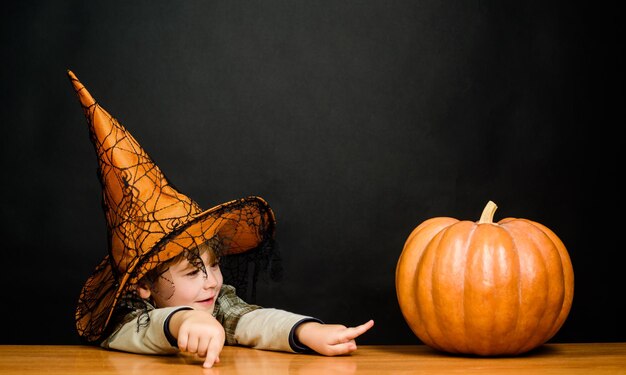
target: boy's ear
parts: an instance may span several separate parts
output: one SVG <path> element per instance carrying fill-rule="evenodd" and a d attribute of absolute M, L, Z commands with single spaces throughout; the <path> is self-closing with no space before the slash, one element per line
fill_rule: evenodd
<path fill-rule="evenodd" d="M 139 283 L 136 287 L 137 294 L 138 294 L 140 298 L 144 299 L 148 299 L 150 297 L 151 293 L 151 292 L 148 286 L 143 283 Z"/>

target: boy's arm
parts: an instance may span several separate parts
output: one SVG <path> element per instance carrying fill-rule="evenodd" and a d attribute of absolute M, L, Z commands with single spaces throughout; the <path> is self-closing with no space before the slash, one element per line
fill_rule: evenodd
<path fill-rule="evenodd" d="M 338 324 L 325 324 L 317 319 L 281 310 L 267 308 L 254 311 L 242 316 L 236 330 L 236 338 L 239 344 L 253 347 L 257 349 L 274 350 L 293 352 L 303 352 L 309 350 L 328 356 L 349 354 L 357 349 L 355 339 L 370 329 L 374 324 L 373 319 L 357 327 L 348 327 Z"/>
<path fill-rule="evenodd" d="M 218 298 L 218 307 L 216 311 L 216 316 L 226 331 L 226 341 L 228 345 L 241 345 L 259 349 L 292 352 L 304 352 L 311 349 L 321 354 L 330 356 L 335 355 L 347 354 L 357 349 L 354 339 L 373 327 L 373 320 L 356 327 L 348 327 L 334 324 L 330 325 L 324 324 L 318 319 L 277 309 L 267 308 L 247 304 L 236 295 L 235 290 L 232 286 L 224 285 Z"/>
<path fill-rule="evenodd" d="M 226 335 L 226 344 L 231 345 L 241 345 L 259 349 L 295 352 L 303 352 L 309 349 L 305 346 L 299 344 L 294 331 L 301 323 L 309 321 L 322 322 L 317 319 L 276 309 L 262 308 L 261 306 L 248 304 L 236 295 L 236 291 L 234 287 L 224 284 L 220 292 L 214 313 L 219 322 L 223 325 Z"/>
<path fill-rule="evenodd" d="M 305 346 L 300 344 L 295 333 L 297 328 L 304 323 L 309 322 L 322 323 L 318 319 L 277 309 L 269 308 L 263 308 L 247 313 L 241 317 L 235 331 L 234 337 L 237 344 L 252 347 L 256 349 L 270 350 L 292 352 L 303 352 L 309 349 Z"/>
<path fill-rule="evenodd" d="M 153 309 L 147 312 L 147 316 L 141 315 L 137 312 L 130 313 L 116 331 L 100 344 L 104 348 L 142 354 L 172 354 L 182 351 L 195 354 L 205 359 L 203 366 L 209 368 L 219 361 L 219 355 L 224 344 L 224 330 L 218 321 L 208 312 L 194 310 L 190 307 L 184 306 Z"/>
<path fill-rule="evenodd" d="M 114 349 L 128 352 L 144 354 L 172 354 L 177 352 L 176 341 L 167 336 L 169 330 L 167 326 L 170 316 L 178 311 L 191 309 L 192 308 L 183 306 L 181 307 L 173 307 L 154 309 L 147 312 L 147 316 L 140 315 L 136 312 L 131 313 L 132 317 L 125 322 L 100 344 L 101 348 Z"/>

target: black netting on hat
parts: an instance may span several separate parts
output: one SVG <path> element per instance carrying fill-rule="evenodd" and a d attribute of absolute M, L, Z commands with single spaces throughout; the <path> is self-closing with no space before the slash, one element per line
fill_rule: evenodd
<path fill-rule="evenodd" d="M 256 294 L 258 281 L 263 280 L 268 276 L 270 281 L 281 281 L 283 272 L 279 249 L 276 242 L 272 240 L 268 240 L 260 246 L 252 251 L 246 253 L 228 256 L 221 258 L 220 265 L 224 279 L 224 283 L 235 287 L 238 295 L 247 302 L 253 304 L 259 303 Z"/>
<path fill-rule="evenodd" d="M 140 281 L 150 285 L 152 292 L 158 294 L 162 299 L 167 300 L 173 296 L 176 291 L 174 284 L 168 271 L 171 264 L 185 259 L 188 264 L 206 276 L 207 272 L 205 263 L 202 257 L 205 252 L 210 252 L 209 261 L 219 265 L 223 278 L 223 282 L 236 288 L 238 296 L 249 303 L 256 303 L 256 287 L 260 277 L 268 275 L 271 281 L 278 281 L 282 276 L 282 268 L 277 248 L 272 240 L 265 241 L 262 245 L 250 251 L 234 255 L 222 255 L 224 252 L 223 247 L 224 242 L 217 235 L 198 247 L 186 249 L 176 257 L 159 265 L 144 276 Z M 132 304 L 125 303 L 127 305 L 138 307 Z"/>

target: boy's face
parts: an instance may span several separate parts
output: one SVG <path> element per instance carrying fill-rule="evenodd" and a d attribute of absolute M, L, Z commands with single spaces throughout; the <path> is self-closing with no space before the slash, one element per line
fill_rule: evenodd
<path fill-rule="evenodd" d="M 212 313 L 214 309 L 217 297 L 223 283 L 223 279 L 220 268 L 211 251 L 204 251 L 201 256 L 202 261 L 206 270 L 206 276 L 203 270 L 189 263 L 188 259 L 184 259 L 180 262 L 171 265 L 168 270 L 158 277 L 157 281 L 150 286 L 140 286 L 139 291 L 141 298 L 147 298 L 151 296 L 157 307 L 192 306 L 194 309 L 206 311 Z"/>

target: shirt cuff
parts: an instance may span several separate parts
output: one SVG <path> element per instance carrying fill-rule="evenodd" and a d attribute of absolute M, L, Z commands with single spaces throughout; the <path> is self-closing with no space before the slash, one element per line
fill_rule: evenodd
<path fill-rule="evenodd" d="M 314 318 L 304 318 L 296 323 L 292 328 L 289 334 L 289 344 L 292 350 L 297 353 L 303 353 L 311 351 L 311 349 L 300 342 L 296 336 L 295 332 L 298 327 L 302 324 L 308 322 L 317 322 L 323 324 L 321 320 Z"/>
<path fill-rule="evenodd" d="M 163 328 L 165 336 L 168 342 L 174 347 L 178 347 L 177 344 L 177 340 L 171 333 L 169 329 L 169 323 L 171 318 L 176 312 L 184 310 L 192 310 L 192 308 L 190 307 L 182 307 L 180 308 L 175 310 L 170 313 L 166 318 L 163 324 Z"/>

